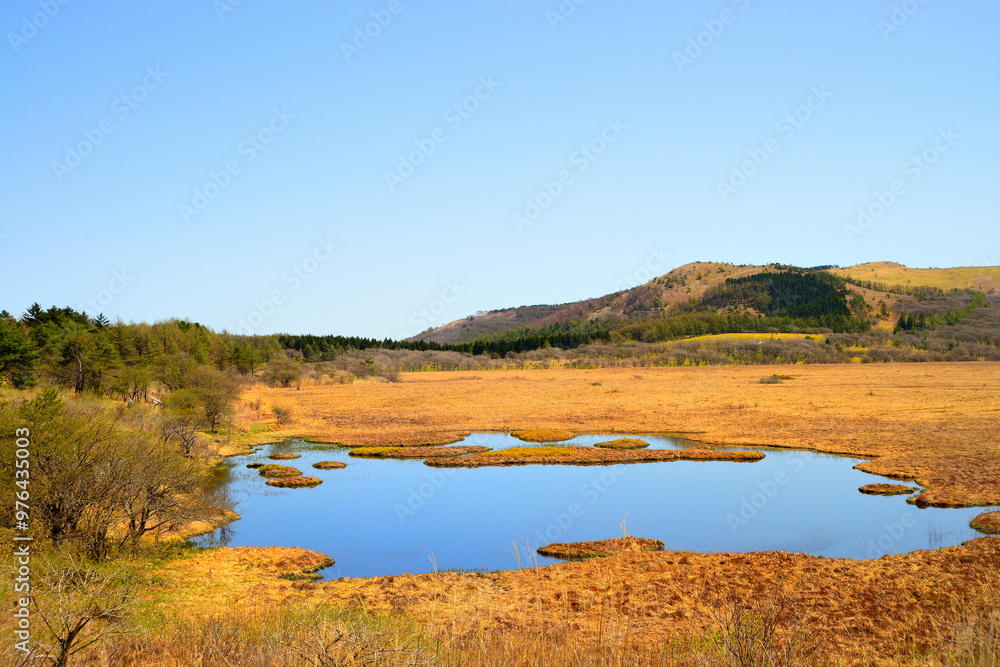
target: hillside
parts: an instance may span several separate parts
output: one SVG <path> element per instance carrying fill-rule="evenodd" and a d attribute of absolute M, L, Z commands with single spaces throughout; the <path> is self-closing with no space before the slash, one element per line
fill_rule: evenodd
<path fill-rule="evenodd" d="M 640 286 L 604 296 L 561 305 L 538 305 L 492 311 L 481 315 L 467 317 L 421 333 L 407 340 L 433 342 L 444 344 L 468 342 L 484 336 L 525 328 L 543 327 L 583 319 L 602 319 L 638 317 L 686 303 L 691 299 L 700 299 L 709 288 L 722 284 L 728 278 L 739 278 L 775 269 L 775 265 L 736 265 L 707 262 L 696 262 L 681 266 Z"/>
<path fill-rule="evenodd" d="M 694 304 L 714 306 L 716 312 L 724 312 L 726 303 L 704 302 L 706 295 L 719 289 L 730 279 L 737 280 L 759 274 L 784 270 L 780 265 L 737 265 L 709 262 L 696 262 L 681 266 L 642 285 L 620 292 L 567 304 L 524 306 L 499 310 L 460 319 L 417 335 L 407 340 L 431 342 L 444 345 L 470 342 L 485 337 L 525 329 L 538 329 L 582 321 L 641 320 L 690 307 Z M 877 262 L 842 268 L 830 269 L 829 273 L 852 282 L 850 290 L 864 297 L 871 310 L 879 313 L 883 303 L 891 312 L 903 294 L 918 292 L 923 288 L 944 291 L 955 289 L 973 289 L 992 295 L 1000 286 L 1000 267 L 968 267 L 944 269 L 912 269 L 893 262 Z M 758 313 L 754 308 L 743 308 L 746 312 Z"/>
<path fill-rule="evenodd" d="M 1000 287 L 1000 267 L 971 267 L 919 269 L 911 268 L 892 262 L 874 262 L 843 268 L 834 269 L 829 272 L 841 277 L 892 285 L 915 286 L 932 286 L 946 291 L 953 289 L 973 289 L 989 294 L 995 294 Z"/>

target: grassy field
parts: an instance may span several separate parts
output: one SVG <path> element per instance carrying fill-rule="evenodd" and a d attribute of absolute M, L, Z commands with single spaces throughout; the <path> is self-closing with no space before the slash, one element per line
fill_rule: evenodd
<path fill-rule="evenodd" d="M 830 271 L 835 275 L 876 282 L 883 282 L 891 285 L 918 286 L 929 286 L 938 287 L 944 290 L 970 288 L 985 292 L 1000 287 L 1000 267 L 966 267 L 939 269 L 935 268 L 926 269 L 910 268 L 891 262 L 874 262 Z"/>
<path fill-rule="evenodd" d="M 197 550 L 147 568 L 150 583 L 140 617 L 145 629 L 114 650 L 117 659 L 91 663 L 105 665 L 298 665 L 305 664 L 538 665 L 686 665 L 727 666 L 744 664 L 897 666 L 938 665 L 986 666 L 1000 656 L 1000 538 L 981 538 L 962 546 L 865 561 L 820 558 L 788 553 L 716 554 L 630 551 L 583 562 L 492 573 L 440 573 L 312 583 L 302 575 L 330 562 L 320 554 L 291 548 L 244 548 Z M 381 654 L 381 661 L 310 662 L 302 657 L 332 656 L 352 645 L 333 641 L 336 633 L 368 643 L 355 653 Z M 753 655 L 784 654 L 788 662 L 739 662 L 728 651 L 742 639 L 750 641 Z M 326 648 L 320 648 L 324 629 L 316 617 L 344 614 L 346 609 L 365 615 L 326 630 Z M 413 654 L 397 652 L 403 647 L 424 647 Z"/>
<path fill-rule="evenodd" d="M 822 334 L 780 333 L 731 333 L 727 334 L 715 334 L 691 337 L 683 340 L 696 341 L 736 341 L 757 340 L 764 341 L 773 340 L 806 339 L 817 340 L 821 342 L 825 340 L 826 336 Z"/>
<path fill-rule="evenodd" d="M 963 363 L 746 366 L 621 369 L 414 373 L 402 375 L 401 383 L 360 382 L 348 385 L 303 386 L 302 390 L 256 387 L 244 393 L 243 404 L 260 399 L 266 408 L 260 414 L 244 406 L 239 415 L 240 428 L 256 441 L 296 436 L 355 445 L 406 445 L 451 441 L 469 431 L 511 431 L 541 428 L 586 433 L 681 433 L 701 442 L 734 445 L 764 445 L 846 454 L 870 459 L 859 466 L 867 472 L 916 481 L 925 487 L 919 501 L 938 506 L 1000 505 L 1000 435 L 996 427 L 1000 413 L 1000 364 L 985 362 Z M 266 410 L 273 404 L 293 405 L 294 422 L 277 430 Z M 775 374 L 791 377 L 777 384 L 761 384 L 759 379 Z M 266 421 L 274 430 L 250 435 Z M 239 435 L 230 446 L 238 450 Z"/>
<path fill-rule="evenodd" d="M 313 582 L 309 573 L 333 563 L 329 556 L 292 548 L 177 549 L 139 563 L 140 590 L 125 621 L 100 621 L 113 633 L 71 664 L 113 666 L 196 665 L 287 666 L 313 664 L 488 666 L 762 665 L 983 666 L 1000 664 L 1000 538 L 983 537 L 960 546 L 860 561 L 775 552 L 741 554 L 628 551 L 584 562 L 489 573 L 441 573 Z M 706 443 L 800 448 L 865 457 L 863 470 L 920 481 L 922 501 L 939 505 L 1000 504 L 1000 363 L 806 365 L 413 373 L 394 383 L 370 381 L 286 389 L 255 387 L 243 393 L 236 432 L 218 439 L 227 452 L 247 451 L 249 445 L 294 436 L 361 446 L 443 444 L 472 431 L 558 430 L 574 433 L 681 433 Z M 291 407 L 293 421 L 278 430 L 270 411 L 274 404 Z M 536 545 L 511 545 L 528 566 Z M 781 383 L 761 384 L 761 378 L 781 374 Z M 13 655 L 9 646 L 0 650 L 0 662 Z M 0 561 L 13 568 L 10 551 Z M 10 629 L 9 614 L 0 629 Z"/>

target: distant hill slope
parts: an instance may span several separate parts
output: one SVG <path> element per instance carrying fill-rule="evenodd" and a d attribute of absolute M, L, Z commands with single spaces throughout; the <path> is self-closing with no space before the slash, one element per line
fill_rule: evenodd
<path fill-rule="evenodd" d="M 922 269 L 910 268 L 894 262 L 873 262 L 829 271 L 841 277 L 904 286 L 933 286 L 946 291 L 952 289 L 973 289 L 990 294 L 1000 289 L 1000 267 L 970 267 Z"/>
<path fill-rule="evenodd" d="M 464 318 L 414 336 L 408 340 L 446 344 L 470 342 L 485 336 L 527 328 L 531 329 L 581 320 L 624 319 L 641 320 L 671 308 L 702 300 L 708 290 L 724 283 L 728 279 L 738 279 L 761 273 L 783 270 L 780 265 L 737 265 L 709 262 L 696 262 L 681 266 L 640 286 L 604 296 L 566 304 L 524 306 L 499 310 Z M 912 269 L 893 262 L 878 262 L 830 270 L 834 275 L 859 281 L 875 283 L 874 289 L 856 288 L 874 308 L 881 299 L 891 304 L 899 296 L 885 294 L 878 283 L 907 288 L 927 286 L 948 290 L 956 288 L 972 288 L 992 295 L 1000 286 L 1000 267 L 970 267 L 943 269 Z"/>
<path fill-rule="evenodd" d="M 722 283 L 728 278 L 738 278 L 776 269 L 776 265 L 736 265 L 706 262 L 695 262 L 677 268 L 645 284 L 620 292 L 567 304 L 526 306 L 493 311 L 480 315 L 467 317 L 417 335 L 407 340 L 434 342 L 443 344 L 469 342 L 482 336 L 525 328 L 542 327 L 574 320 L 636 317 L 701 298 L 709 288 Z"/>

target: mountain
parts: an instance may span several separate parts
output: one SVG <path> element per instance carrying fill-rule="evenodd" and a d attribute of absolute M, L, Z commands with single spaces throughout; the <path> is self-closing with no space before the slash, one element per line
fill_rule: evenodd
<path fill-rule="evenodd" d="M 503 309 L 467 317 L 421 333 L 407 340 L 449 344 L 464 343 L 507 332 L 540 329 L 570 323 L 640 321 L 666 314 L 694 310 L 747 314 L 788 315 L 816 310 L 815 305 L 782 301 L 781 293 L 790 289 L 801 299 L 821 299 L 815 303 L 832 304 L 831 295 L 818 292 L 821 286 L 796 283 L 775 285 L 774 281 L 749 280 L 751 276 L 801 271 L 782 265 L 738 265 L 708 262 L 694 262 L 677 268 L 642 285 L 604 296 L 566 304 L 525 306 Z M 903 296 L 959 289 L 972 289 L 993 295 L 1000 286 L 1000 267 L 968 267 L 945 269 L 914 269 L 890 262 L 877 262 L 848 267 L 815 267 L 848 282 L 850 291 L 860 294 L 874 313 L 890 307 Z M 779 313 L 774 309 L 782 302 L 784 309 Z"/>

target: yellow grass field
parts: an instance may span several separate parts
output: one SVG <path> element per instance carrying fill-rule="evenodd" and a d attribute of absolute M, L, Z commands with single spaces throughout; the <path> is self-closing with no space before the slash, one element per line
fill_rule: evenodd
<path fill-rule="evenodd" d="M 822 334 L 780 333 L 729 333 L 723 334 L 705 335 L 687 338 L 683 340 L 696 341 L 708 340 L 717 341 L 738 341 L 753 340 L 766 341 L 770 340 L 805 339 L 811 339 L 825 342 L 826 336 Z"/>
<path fill-rule="evenodd" d="M 329 557 L 300 549 L 247 547 L 187 550 L 143 565 L 148 582 L 140 603 L 142 629 L 125 648 L 109 642 L 100 650 L 119 659 L 86 663 L 137 667 L 197 664 L 312 665 L 293 654 L 279 661 L 246 662 L 268 641 L 268 651 L 287 651 L 288 646 L 264 638 L 258 628 L 283 623 L 303 609 L 360 609 L 397 628 L 413 622 L 441 658 L 431 665 L 730 665 L 736 662 L 704 662 L 697 652 L 719 640 L 739 609 L 748 610 L 755 624 L 777 604 L 791 621 L 778 640 L 818 649 L 814 656 L 787 664 L 898 667 L 998 664 L 994 662 L 942 662 L 938 656 L 965 650 L 1000 656 L 1000 538 L 982 537 L 960 546 L 860 561 L 775 552 L 745 554 L 629 551 L 603 558 L 532 569 L 465 574 L 451 572 L 312 582 L 307 573 L 331 564 Z M 867 458 L 863 470 L 916 480 L 926 486 L 921 499 L 936 505 L 1000 504 L 1000 363 L 976 363 L 808 365 L 411 373 L 395 383 L 372 381 L 278 389 L 258 385 L 243 393 L 236 431 L 220 438 L 231 453 L 254 443 L 296 436 L 356 445 L 445 444 L 473 431 L 564 430 L 579 433 L 680 433 L 707 443 L 803 448 Z M 291 407 L 293 422 L 278 430 L 270 406 Z M 761 376 L 792 376 L 779 384 L 760 384 Z M 682 657 L 673 662 L 660 653 L 664 647 Z M 232 653 L 209 659 L 221 647 Z"/>
<path fill-rule="evenodd" d="M 819 648 L 814 660 L 789 662 L 793 665 L 849 665 L 886 667 L 942 665 L 924 658 L 945 644 L 955 648 L 982 640 L 981 628 L 969 624 L 984 617 L 996 623 L 1000 570 L 1000 538 L 980 538 L 962 546 L 862 561 L 773 552 L 745 554 L 622 551 L 619 555 L 540 568 L 480 574 L 436 573 L 310 583 L 287 578 L 289 573 L 307 572 L 326 563 L 321 555 L 299 549 L 242 547 L 199 551 L 165 563 L 151 572 L 161 582 L 151 607 L 172 618 L 222 618 L 253 626 L 262 610 L 276 616 L 303 605 L 352 605 L 395 619 L 416 621 L 423 633 L 455 660 L 448 665 L 718 665 L 731 663 L 656 660 L 656 652 L 665 646 L 702 644 L 720 630 L 720 615 L 736 603 L 765 613 L 774 600 L 785 606 L 796 643 Z M 574 654 L 609 651 L 611 660 L 572 660 Z M 547 650 L 560 661 L 531 658 Z M 168 664 L 144 659 L 130 665 Z M 948 664 L 988 665 L 992 662 L 965 662 Z M 183 626 L 174 646 L 185 641 Z"/>
<path fill-rule="evenodd" d="M 891 262 L 875 262 L 829 271 L 838 276 L 886 283 L 891 285 L 918 286 L 932 286 L 946 290 L 971 288 L 987 293 L 1000 287 L 1000 267 L 966 267 L 939 269 L 926 269 L 910 268 Z"/>
<path fill-rule="evenodd" d="M 362 382 L 281 389 L 258 386 L 244 393 L 243 404 L 259 399 L 265 404 L 261 413 L 242 407 L 238 419 L 247 441 L 264 441 L 296 436 L 352 445 L 408 445 L 450 441 L 472 431 L 512 431 L 524 429 L 562 429 L 578 433 L 640 434 L 682 433 L 695 440 L 713 444 L 756 445 L 806 449 L 872 459 L 859 466 L 865 471 L 901 479 L 913 479 L 925 487 L 919 501 L 938 506 L 1000 505 L 1000 364 L 987 362 L 966 363 L 734 366 L 575 370 L 563 369 L 513 371 L 409 373 L 398 383 Z M 292 406 L 294 422 L 278 430 L 267 410 L 274 404 Z M 779 384 L 759 384 L 760 377 L 776 374 L 792 376 Z"/>

